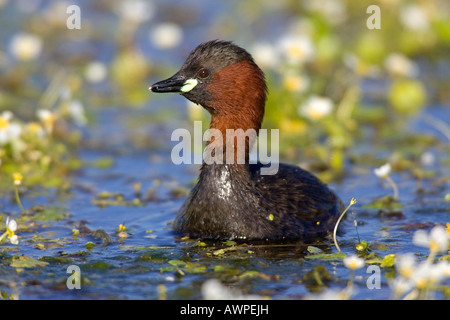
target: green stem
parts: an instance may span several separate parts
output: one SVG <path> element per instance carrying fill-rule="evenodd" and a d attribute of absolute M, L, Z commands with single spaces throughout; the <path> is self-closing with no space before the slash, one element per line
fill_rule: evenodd
<path fill-rule="evenodd" d="M 6 237 L 8 233 L 6 232 L 4 232 L 0 237 L 0 244 L 2 240 Z"/>
<path fill-rule="evenodd" d="M 356 203 L 356 200 L 352 199 L 349 205 L 347 206 L 338 219 L 335 225 L 333 233 L 333 240 L 336 247 L 339 253 L 341 253 L 341 249 L 340 248 L 337 241 L 337 235 L 336 237 L 338 227 L 340 222 L 350 207 L 355 203 Z"/>
<path fill-rule="evenodd" d="M 430 252 L 426 261 L 426 264 L 432 264 L 436 256 L 437 252 L 436 250 L 430 250 Z"/>
<path fill-rule="evenodd" d="M 25 210 L 22 204 L 20 199 L 19 194 L 18 186 L 15 186 L 15 194 L 16 200 L 20 208 L 22 213 L 25 213 Z"/>
<path fill-rule="evenodd" d="M 424 120 L 428 123 L 432 125 L 438 130 L 445 135 L 448 140 L 450 141 L 450 128 L 447 123 L 444 123 L 446 122 L 434 118 L 430 116 L 426 116 Z"/>
<path fill-rule="evenodd" d="M 399 197 L 399 193 L 397 185 L 395 183 L 390 176 L 388 176 L 384 179 L 386 179 L 393 189 L 394 193 L 393 197 L 395 201 L 398 201 Z"/>
<path fill-rule="evenodd" d="M 350 273 L 349 278 L 347 284 L 347 289 L 349 289 L 350 293 L 353 289 L 353 283 L 355 275 L 355 271 L 354 270 L 350 270 Z"/>

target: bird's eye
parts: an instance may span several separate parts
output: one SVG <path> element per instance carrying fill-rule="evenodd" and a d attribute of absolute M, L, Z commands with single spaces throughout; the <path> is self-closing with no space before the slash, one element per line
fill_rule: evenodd
<path fill-rule="evenodd" d="M 205 79 L 209 77 L 210 75 L 210 73 L 208 69 L 204 68 L 203 68 L 201 69 L 200 69 L 198 73 L 198 77 L 201 79 Z"/>

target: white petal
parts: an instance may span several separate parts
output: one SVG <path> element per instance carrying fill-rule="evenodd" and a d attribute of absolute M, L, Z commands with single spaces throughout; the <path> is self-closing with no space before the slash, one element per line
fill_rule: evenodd
<path fill-rule="evenodd" d="M 17 245 L 19 244 L 19 240 L 17 235 L 12 235 L 14 236 L 10 237 L 10 239 L 9 239 L 11 244 Z"/>
<path fill-rule="evenodd" d="M 378 168 L 374 169 L 374 174 L 381 178 L 385 178 L 390 174 L 391 170 L 391 165 L 388 163 Z"/>
<path fill-rule="evenodd" d="M 9 219 L 9 216 L 7 219 L 7 227 L 10 231 L 15 232 L 17 229 L 17 222 L 13 219 Z"/>
<path fill-rule="evenodd" d="M 448 248 L 448 243 L 449 239 L 446 231 L 444 227 L 438 225 L 431 230 L 430 235 L 431 240 L 438 244 L 439 249 L 437 250 L 442 251 L 446 251 Z"/>
<path fill-rule="evenodd" d="M 429 240 L 427 232 L 424 230 L 418 230 L 414 233 L 413 240 L 413 244 L 418 245 L 416 246 L 428 247 L 429 245 Z"/>
<path fill-rule="evenodd" d="M 353 256 L 349 256 L 345 257 L 343 261 L 345 266 L 346 267 L 353 270 L 358 269 L 364 266 L 365 262 L 363 259 L 355 255 L 351 255 Z"/>

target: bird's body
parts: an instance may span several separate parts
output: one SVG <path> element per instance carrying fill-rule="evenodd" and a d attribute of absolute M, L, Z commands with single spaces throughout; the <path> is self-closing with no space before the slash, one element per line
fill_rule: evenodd
<path fill-rule="evenodd" d="M 202 171 L 199 180 L 181 209 L 175 222 L 175 228 L 180 231 L 188 233 L 194 237 L 226 239 L 230 238 L 247 239 L 268 239 L 273 240 L 296 239 L 309 239 L 326 235 L 329 230 L 333 228 L 339 208 L 339 201 L 333 193 L 313 175 L 298 167 L 281 163 L 277 175 L 261 175 L 261 164 L 251 165 L 247 168 L 234 165 L 218 165 L 206 165 Z"/>
<path fill-rule="evenodd" d="M 324 236 L 332 230 L 343 206 L 339 198 L 324 184 L 312 174 L 296 166 L 284 164 L 279 164 L 276 174 L 263 174 L 262 164 L 248 164 L 250 147 L 256 137 L 234 136 L 227 135 L 227 129 L 246 131 L 252 129 L 257 132 L 260 128 L 263 117 L 267 90 L 263 73 L 255 63 L 249 53 L 230 42 L 216 40 L 202 44 L 193 50 L 180 70 L 172 77 L 152 85 L 149 90 L 156 92 L 179 92 L 190 100 L 201 105 L 211 113 L 211 129 L 216 129 L 223 133 L 223 139 L 211 139 L 206 147 L 223 161 L 203 164 L 197 185 L 193 189 L 179 212 L 174 224 L 174 228 L 193 237 L 215 239 L 281 240 L 308 239 Z M 226 157 L 226 148 L 234 150 L 232 160 Z M 239 137 L 245 140 L 245 148 L 237 148 Z M 241 155 L 244 163 L 236 161 Z"/>

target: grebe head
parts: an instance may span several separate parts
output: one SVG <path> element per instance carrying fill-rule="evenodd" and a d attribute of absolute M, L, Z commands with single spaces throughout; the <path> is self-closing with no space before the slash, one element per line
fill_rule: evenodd
<path fill-rule="evenodd" d="M 255 63 L 251 55 L 244 49 L 228 41 L 214 40 L 201 44 L 190 53 L 180 70 L 170 78 L 153 84 L 149 89 L 153 92 L 177 92 L 193 102 L 201 105 L 212 114 L 211 127 L 222 129 L 259 129 L 263 118 L 267 89 L 263 72 Z"/>

